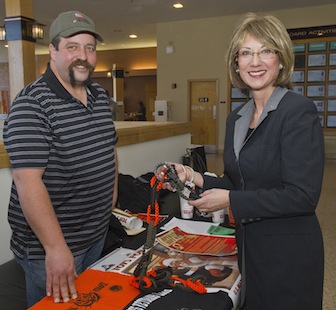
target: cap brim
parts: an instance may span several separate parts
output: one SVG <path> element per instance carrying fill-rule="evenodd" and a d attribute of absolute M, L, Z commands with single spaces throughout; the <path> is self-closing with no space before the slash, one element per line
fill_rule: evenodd
<path fill-rule="evenodd" d="M 103 40 L 102 36 L 98 33 L 94 31 L 85 29 L 78 27 L 80 28 L 72 28 L 64 31 L 59 34 L 61 36 L 66 38 L 81 33 L 88 33 L 93 35 L 98 41 L 103 42 Z"/>

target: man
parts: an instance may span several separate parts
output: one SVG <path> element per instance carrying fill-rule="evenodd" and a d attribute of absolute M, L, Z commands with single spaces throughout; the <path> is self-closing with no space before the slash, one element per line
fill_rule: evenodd
<path fill-rule="evenodd" d="M 11 247 L 16 259 L 25 271 L 28 308 L 46 295 L 53 296 L 55 303 L 77 297 L 75 282 L 76 276 L 99 258 L 102 250 L 112 210 L 117 200 L 117 156 L 116 149 L 117 137 L 109 106 L 109 100 L 104 89 L 90 79 L 96 64 L 96 40 L 102 41 L 102 37 L 96 32 L 94 22 L 87 16 L 79 12 L 62 12 L 50 26 L 50 62 L 44 74 L 21 91 L 15 99 L 4 128 L 4 141 L 13 169 L 13 180 L 8 217 L 12 232 Z"/>

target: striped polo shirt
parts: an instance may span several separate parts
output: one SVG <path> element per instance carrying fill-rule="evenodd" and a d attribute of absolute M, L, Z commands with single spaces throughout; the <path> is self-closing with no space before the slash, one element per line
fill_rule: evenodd
<path fill-rule="evenodd" d="M 43 180 L 48 192 L 66 241 L 74 256 L 82 254 L 90 248 L 97 240 L 101 239 L 107 228 L 111 214 L 114 180 L 116 176 L 116 168 L 114 147 L 118 140 L 112 119 L 107 95 L 104 89 L 94 82 L 87 86 L 88 102 L 87 107 L 71 96 L 69 92 L 62 86 L 48 65 L 46 72 L 41 77 L 24 88 L 17 96 L 14 101 L 4 127 L 4 142 L 13 169 L 28 168 L 37 168 L 44 169 Z M 13 182 L 10 197 L 8 218 L 12 231 L 11 248 L 15 255 L 22 258 L 27 249 L 29 259 L 43 259 L 45 254 L 42 246 L 28 224 L 23 214 L 15 185 Z"/>

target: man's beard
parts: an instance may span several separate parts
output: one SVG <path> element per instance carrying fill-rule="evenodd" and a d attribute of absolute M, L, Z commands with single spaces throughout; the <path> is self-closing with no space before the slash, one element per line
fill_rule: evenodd
<path fill-rule="evenodd" d="M 77 59 L 77 60 L 70 64 L 69 69 L 70 84 L 74 87 L 79 84 L 80 83 L 76 80 L 75 78 L 75 74 L 73 68 L 79 65 L 79 66 L 83 66 L 89 69 L 89 72 L 88 77 L 85 81 L 81 82 L 80 82 L 81 84 L 86 85 L 90 84 L 92 73 L 93 75 L 94 67 L 91 65 L 86 61 L 84 61 Z"/>

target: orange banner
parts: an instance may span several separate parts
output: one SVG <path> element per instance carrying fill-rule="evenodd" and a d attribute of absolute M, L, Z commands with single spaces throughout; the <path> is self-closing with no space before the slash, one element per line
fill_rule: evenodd
<path fill-rule="evenodd" d="M 46 297 L 29 309 L 32 310 L 82 310 L 120 310 L 127 306 L 140 292 L 129 284 L 130 280 L 130 276 L 125 275 L 113 272 L 106 272 L 94 270 L 86 270 L 76 279 L 76 285 L 78 293 L 78 297 L 76 299 L 72 299 L 67 303 L 61 303 L 55 304 L 52 297 Z"/>

